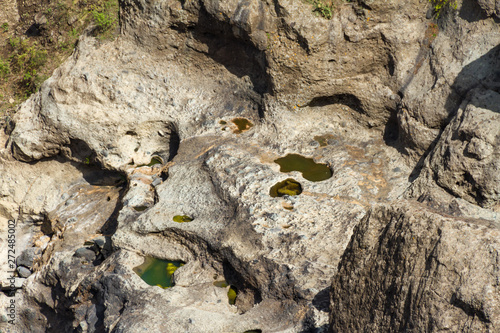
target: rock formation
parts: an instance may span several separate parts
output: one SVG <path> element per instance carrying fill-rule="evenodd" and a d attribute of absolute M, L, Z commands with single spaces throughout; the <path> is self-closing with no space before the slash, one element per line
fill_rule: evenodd
<path fill-rule="evenodd" d="M 6 231 L 8 220 L 16 221 L 18 268 L 16 300 L 16 323 L 1 323 L 15 332 L 243 332 L 247 331 L 276 332 L 498 331 L 500 326 L 500 235 L 500 34 L 498 1 L 464 0 L 442 9 L 437 20 L 428 1 L 335 1 L 331 21 L 315 14 L 309 3 L 293 1 L 120 0 L 120 36 L 109 42 L 93 37 L 92 26 L 82 35 L 71 57 L 17 111 L 2 140 L 0 155 L 0 222 Z M 134 270 L 147 257 L 184 262 L 173 274 L 174 287 L 166 289 L 146 284 Z M 275 160 L 288 154 L 299 154 L 329 166 L 333 177 L 311 182 L 299 171 L 281 172 Z M 270 196 L 271 187 L 290 178 L 299 183 L 302 192 L 284 191 L 282 196 Z M 7 270 L 0 276 L 3 290 L 10 291 Z M 234 304 L 227 299 L 230 286 L 237 292 Z M 179 223 L 172 218 L 185 215 L 192 221 Z M 7 253 L 6 232 L 1 243 L 2 253 Z M 4 306 L 12 298 L 1 295 Z"/>

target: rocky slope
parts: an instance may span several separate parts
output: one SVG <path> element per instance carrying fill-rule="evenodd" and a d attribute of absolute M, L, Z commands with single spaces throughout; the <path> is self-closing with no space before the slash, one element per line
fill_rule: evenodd
<path fill-rule="evenodd" d="M 167 332 L 284 332 L 429 331 L 460 330 L 493 332 L 499 329 L 499 314 L 500 140 L 500 50 L 499 5 L 492 1 L 466 0 L 441 12 L 436 23 L 428 1 L 378 1 L 336 2 L 331 21 L 315 15 L 307 3 L 287 1 L 170 1 L 124 0 L 120 2 L 120 37 L 108 43 L 84 34 L 70 58 L 18 110 L 7 134 L 2 134 L 0 194 L 0 221 L 6 231 L 8 219 L 17 221 L 18 270 L 15 326 L 4 322 L 5 328 L 17 332 L 136 332 L 144 330 Z M 174 287 L 166 289 L 148 285 L 133 271 L 148 256 L 186 263 L 173 273 Z M 275 159 L 297 153 L 328 165 L 333 177 L 314 182 L 301 172 L 281 172 Z M 295 196 L 291 187 L 275 198 L 270 188 L 291 177 L 300 184 L 301 193 Z M 238 291 L 235 302 L 228 302 L 229 284 Z M 194 220 L 180 224 L 172 219 L 177 215 L 187 215 Z M 2 236 L 2 254 L 8 251 L 6 232 Z M 9 272 L 1 277 L 7 291 Z M 1 296 L 5 305 L 13 299 Z"/>

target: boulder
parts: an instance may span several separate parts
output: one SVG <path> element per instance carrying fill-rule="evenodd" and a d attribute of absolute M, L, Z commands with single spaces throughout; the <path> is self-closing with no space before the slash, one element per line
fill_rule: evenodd
<path fill-rule="evenodd" d="M 470 330 L 476 332 L 493 332 L 500 324 L 500 301 L 498 252 L 500 248 L 500 232 L 497 226 L 492 227 L 484 224 L 481 220 L 454 218 L 430 211 L 423 205 L 405 201 L 394 204 L 375 206 L 357 227 L 339 265 L 339 270 L 332 283 L 330 310 L 330 329 L 334 332 L 357 332 L 361 331 L 384 332 L 419 331 L 423 329 L 430 332 Z"/>

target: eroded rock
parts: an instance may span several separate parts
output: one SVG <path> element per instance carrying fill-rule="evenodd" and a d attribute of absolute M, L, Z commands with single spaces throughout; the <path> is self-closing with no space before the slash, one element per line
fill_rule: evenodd
<path fill-rule="evenodd" d="M 121 0 L 121 37 L 106 43 L 84 35 L 72 55 L 14 115 L 15 127 L 8 141 L 2 136 L 0 192 L 1 223 L 14 219 L 24 222 L 22 246 L 40 248 L 44 253 L 20 293 L 19 328 L 29 331 L 134 332 L 138 331 L 243 332 L 251 329 L 269 332 L 337 331 L 448 330 L 493 330 L 498 324 L 495 256 L 498 219 L 498 31 L 491 2 L 464 1 L 456 12 L 448 8 L 436 24 L 425 19 L 430 5 L 426 2 L 361 1 L 338 4 L 330 21 L 312 14 L 309 4 L 281 0 L 275 3 L 252 1 L 162 1 Z M 147 256 L 186 263 L 173 274 L 175 286 L 165 289 L 148 285 L 133 271 Z M 275 160 L 290 153 L 306 156 L 334 171 L 314 182 L 293 168 L 282 174 Z M 284 190 L 281 197 L 269 196 L 272 186 L 292 177 L 301 185 L 300 196 Z M 228 299 L 228 289 L 237 290 L 233 306 Z M 174 217 L 186 215 L 193 220 L 179 224 Z M 332 312 L 327 308 L 332 277 Z M 228 286 L 220 288 L 213 283 L 224 280 Z"/>
<path fill-rule="evenodd" d="M 499 247 L 499 229 L 486 226 L 479 220 L 470 220 L 446 217 L 429 211 L 425 206 L 404 201 L 399 204 L 376 206 L 355 229 L 353 237 L 342 258 L 338 273 L 332 282 L 330 329 L 335 332 L 355 331 L 407 331 L 425 329 L 432 332 L 470 330 L 477 332 L 492 332 L 498 327 L 500 318 L 498 279 L 499 275 L 498 251 Z"/>

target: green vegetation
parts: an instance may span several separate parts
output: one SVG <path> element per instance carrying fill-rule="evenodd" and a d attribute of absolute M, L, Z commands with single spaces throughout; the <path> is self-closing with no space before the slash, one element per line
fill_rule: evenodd
<path fill-rule="evenodd" d="M 314 7 L 313 12 L 314 12 L 325 18 L 329 20 L 333 17 L 333 10 L 334 8 L 333 1 L 317 0 L 307 0 L 307 2 L 311 3 Z"/>
<path fill-rule="evenodd" d="M 19 13 L 21 20 L 14 24 L 5 22 L 0 25 L 0 32 L 5 34 L 0 50 L 0 89 L 2 93 L 0 97 L 0 126 L 5 124 L 6 119 L 15 112 L 16 107 L 38 89 L 42 82 L 52 74 L 53 70 L 59 66 L 71 53 L 81 33 L 93 21 L 97 29 L 94 30 L 95 36 L 101 40 L 111 39 L 116 35 L 119 10 L 118 0 L 94 0 L 80 1 L 58 0 L 38 2 L 28 6 L 20 6 Z M 39 14 L 43 14 L 47 20 L 40 27 L 33 29 L 34 18 Z M 23 34 L 30 29 L 30 34 Z M 22 35 L 16 32 L 23 31 Z"/>
<path fill-rule="evenodd" d="M 91 6 L 91 13 L 94 21 L 97 27 L 97 31 L 100 35 L 101 38 L 108 38 L 112 35 L 112 31 L 116 26 L 118 19 L 118 0 L 109 0 L 97 5 Z"/>
<path fill-rule="evenodd" d="M 445 7 L 450 6 L 454 9 L 458 9 L 457 8 L 458 5 L 456 0 L 429 0 L 429 2 L 433 5 L 434 9 L 435 17 L 438 18 L 442 12 Z"/>
<path fill-rule="evenodd" d="M 9 62 L 6 61 L 0 58 L 0 77 L 1 79 L 5 79 L 10 72 L 10 69 Z"/>
<path fill-rule="evenodd" d="M 40 69 L 47 63 L 47 50 L 40 48 L 36 42 L 30 45 L 27 40 L 19 38 L 9 38 L 9 44 L 12 49 L 9 59 L 10 66 L 10 70 L 21 77 L 20 83 L 24 88 L 25 92 L 28 96 L 35 91 L 41 84 L 45 78 L 45 76 L 39 74 Z"/>

